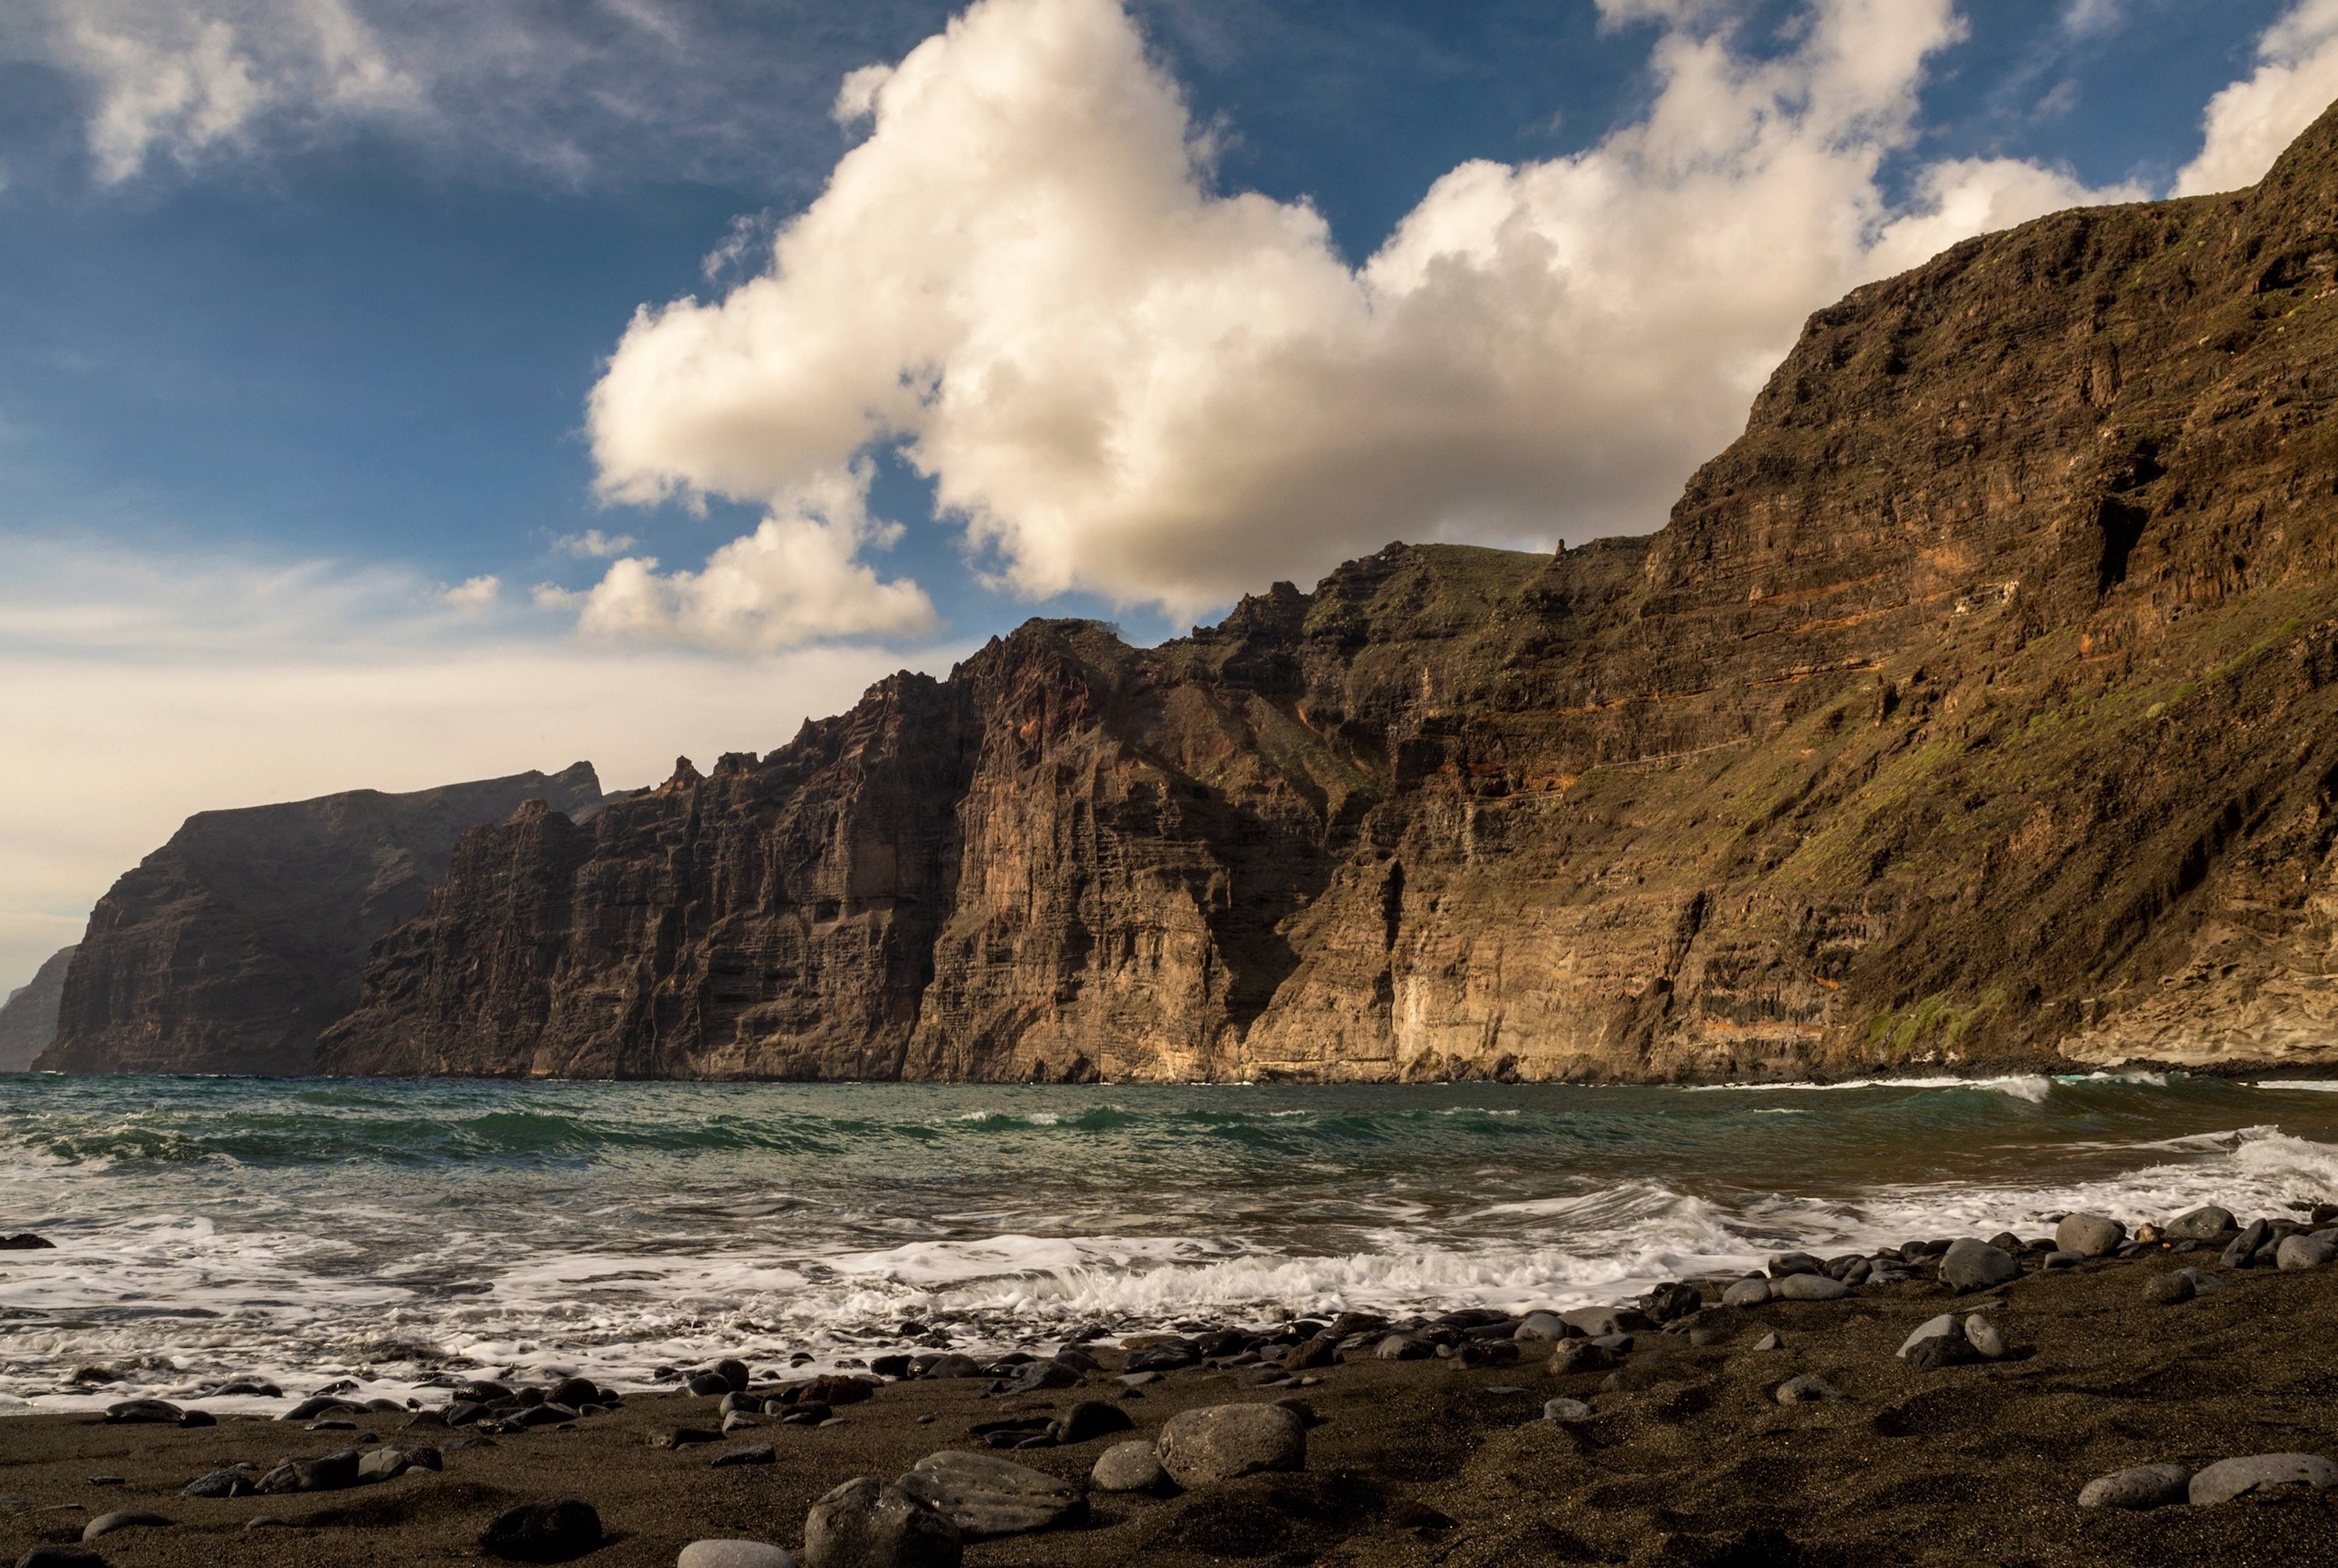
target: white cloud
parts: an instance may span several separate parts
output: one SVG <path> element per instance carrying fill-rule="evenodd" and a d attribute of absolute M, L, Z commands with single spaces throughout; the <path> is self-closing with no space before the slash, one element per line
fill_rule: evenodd
<path fill-rule="evenodd" d="M 2204 117 L 2205 141 L 2202 152 L 2177 177 L 2176 194 L 2191 195 L 2237 189 L 2256 183 L 2287 146 L 2338 99 L 2338 0 L 2302 0 L 2259 39 L 2258 65 L 2252 75 L 2224 89 L 2212 99 Z"/>
<path fill-rule="evenodd" d="M 705 762 L 724 750 L 766 750 L 785 743 L 803 719 L 845 710 L 870 682 L 906 664 L 942 671 L 962 649 L 903 655 L 859 647 L 828 647 L 758 659 L 716 658 L 678 651 L 628 651 L 513 634 L 448 614 L 427 583 L 394 571 L 149 555 L 11 536 L 0 584 L 0 726 L 14 756 L 41 760 L 0 774 L 0 993 L 24 982 L 47 954 L 74 939 L 94 898 L 195 810 L 291 799 L 351 788 L 408 789 L 592 760 L 611 789 L 659 781 L 680 753 Z"/>
<path fill-rule="evenodd" d="M 580 559 L 605 559 L 624 554 L 634 547 L 636 541 L 630 534 L 607 534 L 597 529 L 588 529 L 583 534 L 560 536 L 554 541 L 553 547 L 557 552 Z"/>
<path fill-rule="evenodd" d="M 409 114 L 420 107 L 421 85 L 386 55 L 377 36 L 344 0 L 215 0 L 205 5 L 178 0 L 74 0 L 51 8 L 53 46 L 58 61 L 85 78 L 93 93 L 87 135 L 98 174 L 111 183 L 140 173 L 154 151 L 189 165 L 215 152 L 241 145 L 262 119 L 287 113 L 302 118 Z"/>
<path fill-rule="evenodd" d="M 845 486 L 870 451 L 896 441 L 1012 588 L 1036 598 L 1075 588 L 1191 613 L 1281 575 L 1302 579 L 1396 536 L 1541 543 L 1656 526 L 1689 471 L 1741 429 L 1747 401 L 1815 307 L 1963 235 L 2100 195 L 2049 171 L 1998 159 L 1924 171 L 1912 206 L 1894 209 L 1877 183 L 1884 157 L 1911 144 L 1925 61 L 1962 34 L 1950 0 L 1814 0 L 1783 56 L 1741 48 L 1725 8 L 1692 0 L 1602 0 L 1608 22 L 1656 21 L 1653 108 L 1582 154 L 1537 163 L 1469 162 L 1439 179 L 1375 256 L 1351 269 L 1311 206 L 1213 189 L 1205 149 L 1180 94 L 1114 0 L 983 0 L 893 66 L 854 73 L 835 103 L 840 118 L 872 122 L 817 199 L 777 236 L 767 271 L 708 302 L 688 298 L 637 314 L 592 397 L 589 424 L 604 496 L 634 504 L 711 495 L 758 501 L 810 485 Z"/>
<path fill-rule="evenodd" d="M 928 597 L 911 581 L 883 582 L 857 557 L 865 546 L 885 547 L 899 538 L 899 525 L 873 525 L 865 512 L 866 475 L 856 472 L 839 483 L 814 485 L 763 519 L 755 532 L 718 548 L 702 571 L 659 573 L 654 557 L 618 559 L 591 590 L 574 593 L 547 583 L 535 591 L 538 607 L 573 609 L 584 633 L 614 640 L 678 643 L 735 651 L 769 652 L 826 639 L 864 636 L 922 636 L 933 631 L 937 620 Z"/>
<path fill-rule="evenodd" d="M 670 5 L 650 0 L 9 0 L 0 5 L 0 59 L 60 72 L 81 93 L 83 133 L 93 172 L 106 183 L 213 167 L 370 133 L 393 138 L 408 158 L 466 175 L 572 183 L 718 179 L 798 195 L 794 159 L 771 157 L 772 145 L 810 138 L 824 152 L 836 140 L 823 112 L 842 67 L 897 47 L 908 23 L 897 6 L 836 7 L 827 0 L 762 0 L 749 7 Z"/>
<path fill-rule="evenodd" d="M 2062 29 L 2072 37 L 2095 37 L 2115 31 L 2126 22 L 2132 0 L 2068 0 L 2063 12 Z"/>
<path fill-rule="evenodd" d="M 491 574 L 483 574 L 470 578 L 457 585 L 441 590 L 439 596 L 444 603 L 459 613 L 468 616 L 483 615 L 497 603 L 501 586 L 500 578 Z"/>

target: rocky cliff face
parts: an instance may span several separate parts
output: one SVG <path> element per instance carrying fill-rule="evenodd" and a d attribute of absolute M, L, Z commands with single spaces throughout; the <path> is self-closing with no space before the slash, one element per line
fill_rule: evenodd
<path fill-rule="evenodd" d="M 465 839 L 444 887 L 376 952 L 360 1007 L 328 1034 L 319 1064 L 332 1072 L 968 1078 L 1709 1078 L 1859 1071 L 1924 1062 L 2274 1063 L 2338 1059 L 2338 117 L 2327 118 L 2252 193 L 2066 213 L 1970 243 L 1817 314 L 1754 406 L 1744 436 L 1697 475 L 1661 533 L 1544 556 L 1396 545 L 1302 593 L 1283 583 L 1192 638 L 1138 652 L 1092 622 L 1032 622 L 938 681 L 905 673 L 765 759 L 737 754 L 579 823 L 539 808 Z"/>
<path fill-rule="evenodd" d="M 40 1069 L 75 1072 L 300 1073 L 309 1072 L 318 1033 L 355 1005 L 367 954 L 384 933 L 419 912 L 466 830 L 506 818 L 531 800 L 584 816 L 603 799 L 593 768 L 582 761 L 554 776 L 536 772 L 402 795 L 359 790 L 293 804 L 201 813 L 102 897 L 64 978 L 54 1037 L 36 1061 Z"/>
<path fill-rule="evenodd" d="M 25 1072 L 54 1036 L 67 967 L 75 949 L 69 946 L 44 962 L 30 983 L 11 992 L 0 1008 L 0 1073 Z"/>

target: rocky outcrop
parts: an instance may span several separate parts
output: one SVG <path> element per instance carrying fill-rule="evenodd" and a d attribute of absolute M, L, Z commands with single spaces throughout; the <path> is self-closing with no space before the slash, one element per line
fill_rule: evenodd
<path fill-rule="evenodd" d="M 580 762 L 553 776 L 535 772 L 407 794 L 356 791 L 296 803 L 198 814 L 101 898 L 64 976 L 54 1035 L 36 1065 L 66 1072 L 306 1073 L 319 1032 L 356 1004 L 366 956 L 379 936 L 419 911 L 466 830 L 506 818 L 530 800 L 586 817 L 603 798 L 592 766 Z"/>
<path fill-rule="evenodd" d="M 741 753 L 581 822 L 539 808 L 465 839 L 445 886 L 376 952 L 360 1007 L 328 1034 L 319 1061 L 330 1072 L 934 1078 L 1725 1078 L 1981 1062 L 2281 1063 L 2338 1058 L 2338 117 L 2317 125 L 2254 192 L 2065 213 L 1965 245 L 1818 313 L 1754 405 L 1744 436 L 1697 475 L 1660 533 L 1545 555 L 1397 544 L 1302 593 L 1284 583 L 1190 638 L 1136 651 L 1095 622 L 1035 621 L 938 681 L 905 673 L 764 759 Z"/>
<path fill-rule="evenodd" d="M 30 983 L 10 992 L 0 1010 L 0 1073 L 24 1072 L 54 1037 L 67 967 L 75 949 L 68 946 L 44 962 Z"/>

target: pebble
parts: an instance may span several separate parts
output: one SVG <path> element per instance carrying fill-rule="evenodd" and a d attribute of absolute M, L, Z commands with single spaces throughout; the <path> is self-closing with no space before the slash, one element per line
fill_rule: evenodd
<path fill-rule="evenodd" d="M 1606 1370 L 1614 1365 L 1616 1357 L 1608 1348 L 1592 1340 L 1578 1339 L 1563 1342 L 1555 1353 L 1549 1365 L 1549 1370 L 1553 1376 L 1566 1376 L 1580 1372 Z"/>
<path fill-rule="evenodd" d="M 1804 1374 L 1788 1379 L 1778 1387 L 1774 1394 L 1775 1400 L 1782 1406 L 1842 1399 L 1845 1396 L 1823 1378 L 1814 1374 Z"/>
<path fill-rule="evenodd" d="M 1586 1423 L 1596 1418 L 1596 1412 L 1593 1406 L 1580 1399 L 1556 1397 L 1546 1402 L 1543 1412 L 1544 1420 L 1567 1425 Z"/>
<path fill-rule="evenodd" d="M 776 1462 L 775 1449 L 771 1445 L 764 1444 L 736 1448 L 717 1455 L 712 1462 L 712 1468 L 771 1465 Z"/>
<path fill-rule="evenodd" d="M 2126 1228 L 2121 1222 L 2099 1214 L 2080 1212 L 2066 1216 L 2057 1226 L 2054 1236 L 2058 1250 L 2077 1252 L 2087 1258 L 2105 1256 L 2117 1247 L 2126 1239 Z"/>
<path fill-rule="evenodd" d="M 2019 1275 L 2019 1264 L 2012 1254 L 1992 1244 L 1969 1238 L 1955 1241 L 1942 1257 L 1938 1269 L 1940 1281 L 1960 1293 L 1990 1289 L 2013 1279 Z"/>
<path fill-rule="evenodd" d="M 90 1521 L 82 1532 L 82 1541 L 87 1543 L 124 1529 L 170 1527 L 174 1522 L 166 1517 L 151 1512 L 131 1511 L 116 1511 L 101 1515 Z"/>
<path fill-rule="evenodd" d="M 2108 1507 L 2130 1510 L 2146 1510 L 2186 1501 L 2190 1471 L 2173 1464 L 2152 1464 L 2126 1468 L 2097 1478 L 2082 1489 L 2077 1501 L 2081 1507 Z"/>
<path fill-rule="evenodd" d="M 1573 1329 L 1557 1314 L 1547 1311 L 1536 1311 L 1528 1314 L 1522 1319 L 1514 1332 L 1514 1338 L 1520 1341 L 1555 1341 L 1572 1337 Z M 1390 1336 L 1390 1339 L 1401 1343 L 1409 1343 L 1403 1336 Z"/>
<path fill-rule="evenodd" d="M 1376 1358 L 1387 1360 L 1411 1360 L 1429 1358 L 1434 1354 L 1434 1347 L 1425 1339 L 1405 1335 L 1390 1335 L 1382 1339 L 1375 1349 Z"/>
<path fill-rule="evenodd" d="M 1772 1279 L 1780 1279 L 1801 1273 L 1823 1274 L 1826 1267 L 1822 1260 L 1808 1253 L 1796 1251 L 1773 1256 L 1769 1261 L 1768 1271 Z"/>
<path fill-rule="evenodd" d="M 671 1450 L 696 1445 L 721 1441 L 721 1432 L 703 1428 L 683 1427 L 653 1433 L 649 1439 L 650 1446 Z"/>
<path fill-rule="evenodd" d="M 1232 1480 L 1252 1474 L 1304 1469 L 1306 1448 L 1304 1423 L 1292 1411 L 1277 1405 L 1243 1404 L 1200 1407 L 1179 1412 L 1163 1426 L 1157 1444 L 1162 1465 L 1174 1481 L 1188 1488 Z"/>
<path fill-rule="evenodd" d="M 1754 1342 L 1752 1348 L 1762 1352 L 1775 1351 L 1783 1348 L 1783 1340 L 1775 1331 L 1765 1333 Z"/>
<path fill-rule="evenodd" d="M 2152 1275 L 2145 1283 L 2143 1293 L 2146 1301 L 2157 1305 L 2178 1305 L 2193 1299 L 2196 1292 L 2195 1279 L 2189 1270 L 2179 1270 Z"/>
<path fill-rule="evenodd" d="M 685 1546 L 677 1558 L 675 1568 L 797 1568 L 796 1558 L 791 1553 L 776 1546 L 760 1543 L 737 1540 L 701 1540 Z"/>
<path fill-rule="evenodd" d="M 816 1500 L 806 1517 L 803 1557 L 805 1568 L 957 1568 L 962 1560 L 962 1539 L 958 1527 L 938 1511 L 899 1485 L 864 1475 L 844 1483 Z"/>
<path fill-rule="evenodd" d="M 1083 1444 L 1111 1434 L 1133 1429 L 1134 1422 L 1127 1413 L 1115 1405 L 1101 1401 L 1083 1401 L 1074 1405 L 1056 1426 L 1056 1437 L 1060 1444 L 1070 1446 Z"/>
<path fill-rule="evenodd" d="M 754 1428 L 760 1424 L 746 1415 L 735 1411 L 724 1416 L 720 1429 L 725 1435 L 740 1430 Z"/>
<path fill-rule="evenodd" d="M 2058 1250 L 2047 1254 L 2042 1260 L 2042 1268 L 2048 1270 L 2057 1270 L 2073 1268 L 2085 1261 L 2085 1255 L 2076 1251 Z"/>
<path fill-rule="evenodd" d="M 2301 1453 L 2280 1453 L 2233 1458 L 2210 1465 L 2190 1478 L 2187 1498 L 2196 1506 L 2218 1504 L 2249 1494 L 2289 1486 L 2301 1486 L 2318 1490 L 2338 1485 L 2338 1465 L 2319 1455 Z"/>
<path fill-rule="evenodd" d="M 903 1490 L 928 1504 L 957 1526 L 964 1542 L 975 1542 L 1034 1532 L 1085 1518 L 1087 1505 L 1080 1488 L 1052 1476 L 995 1455 L 948 1450 L 923 1458 L 899 1484 Z"/>
<path fill-rule="evenodd" d="M 255 1490 L 252 1479 L 240 1471 L 233 1469 L 223 1469 L 210 1473 L 189 1483 L 182 1491 L 182 1495 L 192 1498 L 212 1499 L 228 1498 L 248 1494 Z"/>
<path fill-rule="evenodd" d="M 2229 1210 L 2212 1204 L 2194 1210 L 2170 1221 L 2163 1229 L 2163 1236 L 2169 1240 L 2215 1241 L 2235 1229 L 2235 1217 Z"/>
<path fill-rule="evenodd" d="M 1773 1299 L 1820 1301 L 1839 1299 L 1852 1295 L 1852 1288 L 1823 1274 L 1794 1273 L 1773 1280 L 1769 1286 Z"/>
<path fill-rule="evenodd" d="M 1995 1360 L 2003 1358 L 2008 1354 L 2008 1347 L 1997 1327 L 1977 1313 L 1965 1317 L 1962 1326 L 1965 1338 L 1974 1352 L 1983 1359 Z"/>
<path fill-rule="evenodd" d="M 1772 1298 L 1771 1281 L 1756 1277 L 1747 1277 L 1734 1283 L 1724 1290 L 1722 1299 L 1724 1307 L 1738 1308 L 1756 1306 L 1768 1302 Z"/>
<path fill-rule="evenodd" d="M 511 1561 L 535 1563 L 565 1562 L 597 1548 L 604 1538 L 597 1512 L 587 1503 L 574 1498 L 517 1505 L 496 1514 L 478 1536 L 478 1546 L 487 1555 Z"/>
<path fill-rule="evenodd" d="M 1090 1483 L 1095 1490 L 1109 1493 L 1128 1493 L 1157 1490 L 1167 1481 L 1167 1475 L 1160 1462 L 1154 1443 L 1139 1439 L 1115 1444 L 1101 1455 L 1091 1471 Z"/>

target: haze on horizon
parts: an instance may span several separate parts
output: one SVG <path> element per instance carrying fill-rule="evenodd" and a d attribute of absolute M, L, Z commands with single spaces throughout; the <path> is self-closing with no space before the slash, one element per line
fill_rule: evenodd
<path fill-rule="evenodd" d="M 935 669 L 1031 613 L 1109 613 L 1149 642 L 1280 576 L 1302 582 L 1399 536 L 1538 548 L 1657 527 L 1688 473 L 1728 441 L 1808 311 L 1968 237 L 2067 206 L 2245 186 L 2338 93 L 2338 1 L 1577 0 L 1568 5 L 1237 5 L 1229 0 L 1015 0 L 768 9 L 753 23 L 676 0 L 394 6 L 377 0 L 35 0 L 0 24 L 0 299 L 14 347 L 0 375 L 0 725 L 16 744 L 0 808 L 0 992 L 78 934 L 92 900 L 191 811 L 367 786 L 401 789 L 591 759 L 613 786 L 653 780 L 675 754 L 769 748 L 898 666 Z"/>

